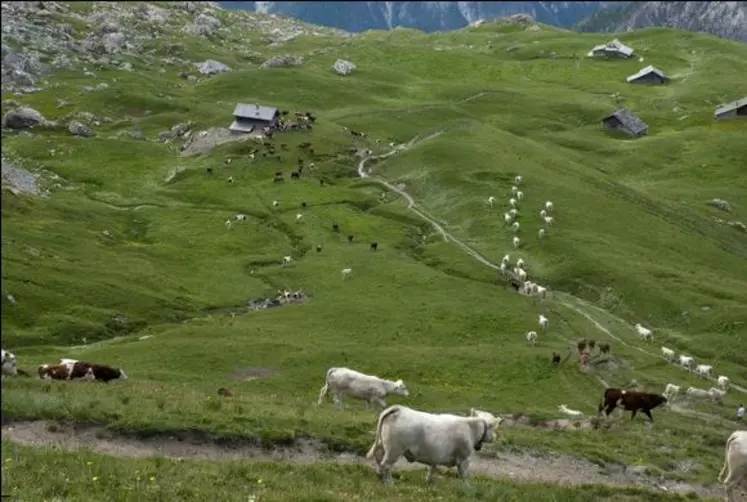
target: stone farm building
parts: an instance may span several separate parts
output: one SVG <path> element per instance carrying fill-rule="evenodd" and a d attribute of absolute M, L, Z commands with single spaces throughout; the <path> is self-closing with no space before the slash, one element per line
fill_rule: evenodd
<path fill-rule="evenodd" d="M 610 129 L 621 130 L 634 137 L 646 135 L 648 131 L 648 126 L 642 121 L 631 111 L 625 108 L 616 111 L 602 120 L 603 127 Z"/>
<path fill-rule="evenodd" d="M 596 46 L 587 54 L 588 57 L 623 58 L 628 58 L 633 54 L 634 50 L 631 48 L 625 45 L 617 39 L 614 39 L 613 41 Z"/>
<path fill-rule="evenodd" d="M 248 104 L 238 103 L 233 113 L 234 120 L 228 129 L 235 133 L 248 133 L 266 127 L 274 128 L 278 122 L 279 114 L 277 108 L 264 106 L 255 104 Z"/>
<path fill-rule="evenodd" d="M 734 119 L 738 118 L 743 119 L 747 118 L 747 97 L 734 101 L 717 108 L 714 114 L 716 120 L 730 119 Z"/>
<path fill-rule="evenodd" d="M 657 84 L 669 83 L 670 78 L 661 71 L 653 66 L 647 66 L 635 74 L 630 76 L 626 79 L 628 83 Z"/>

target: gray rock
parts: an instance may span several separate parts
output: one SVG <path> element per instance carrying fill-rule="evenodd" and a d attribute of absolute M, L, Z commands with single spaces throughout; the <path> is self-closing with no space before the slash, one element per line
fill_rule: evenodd
<path fill-rule="evenodd" d="M 222 22 L 218 19 L 214 17 L 205 14 L 201 14 L 196 17 L 194 24 L 201 26 L 208 26 L 212 28 L 219 28 L 222 26 Z"/>
<path fill-rule="evenodd" d="M 289 68 L 298 67 L 303 65 L 304 61 L 303 57 L 299 57 L 290 55 L 281 55 L 277 56 L 274 56 L 270 58 L 263 62 L 260 66 L 261 69 L 272 68 Z"/>
<path fill-rule="evenodd" d="M 231 71 L 231 68 L 221 62 L 210 59 L 200 63 L 194 63 L 200 73 L 206 75 L 211 75 Z"/>
<path fill-rule="evenodd" d="M 76 136 L 91 137 L 93 136 L 93 132 L 91 128 L 78 121 L 71 121 L 68 126 L 68 131 L 72 134 Z"/>
<path fill-rule="evenodd" d="M 121 33 L 115 32 L 113 33 L 106 33 L 103 37 L 103 44 L 104 48 L 107 53 L 115 53 L 121 50 L 125 43 L 125 36 Z"/>
<path fill-rule="evenodd" d="M 99 28 L 99 32 L 103 34 L 111 33 L 115 33 L 119 31 L 120 27 L 117 23 L 111 21 L 107 21 L 102 24 Z"/>
<path fill-rule="evenodd" d="M 44 126 L 50 124 L 41 113 L 34 109 L 29 107 L 21 107 L 6 113 L 2 120 L 3 127 L 6 127 L 12 129 L 26 129 L 38 126 Z"/>
<path fill-rule="evenodd" d="M 192 24 L 185 28 L 185 31 L 189 34 L 193 36 L 204 37 L 208 37 L 212 36 L 214 32 L 214 28 L 208 25 L 202 25 Z"/>
<path fill-rule="evenodd" d="M 350 75 L 357 67 L 355 64 L 349 61 L 341 59 L 337 59 L 333 65 L 333 69 L 338 75 L 345 76 Z"/>
<path fill-rule="evenodd" d="M 731 208 L 729 203 L 726 201 L 721 199 L 715 198 L 708 202 L 708 205 L 724 211 L 727 212 L 731 212 Z"/>
<path fill-rule="evenodd" d="M 22 53 L 7 49 L 4 50 L 2 61 L 3 75 L 3 81 L 10 82 L 19 85 L 31 86 L 43 75 L 45 68 L 36 58 Z"/>
<path fill-rule="evenodd" d="M 124 71 L 132 72 L 133 71 L 133 67 L 131 63 L 129 62 L 124 62 L 119 66 L 119 70 Z"/>
<path fill-rule="evenodd" d="M 635 466 L 627 466 L 625 470 L 626 474 L 641 476 L 647 475 L 649 468 L 644 465 L 639 465 Z"/>

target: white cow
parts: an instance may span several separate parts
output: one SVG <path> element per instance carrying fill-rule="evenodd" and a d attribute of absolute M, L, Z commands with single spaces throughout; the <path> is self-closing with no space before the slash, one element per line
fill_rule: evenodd
<path fill-rule="evenodd" d="M 500 265 L 500 268 L 499 268 L 501 276 L 505 276 L 507 270 L 507 266 L 506 263 L 502 262 Z"/>
<path fill-rule="evenodd" d="M 699 398 L 711 398 L 711 393 L 707 390 L 693 387 L 689 387 L 686 392 L 688 397 Z"/>
<path fill-rule="evenodd" d="M 569 408 L 564 404 L 562 404 L 558 406 L 558 411 L 565 414 L 573 417 L 580 418 L 584 416 L 584 415 L 581 411 L 575 410 Z"/>
<path fill-rule="evenodd" d="M 544 220 L 547 215 L 546 209 L 545 211 L 544 209 L 540 211 L 540 217 Z"/>
<path fill-rule="evenodd" d="M 2 375 L 18 375 L 16 356 L 12 353 L 2 348 L 1 363 L 2 368 L 1 371 Z"/>
<path fill-rule="evenodd" d="M 517 267 L 514 271 L 515 275 L 517 275 L 521 281 L 526 281 L 527 279 L 527 273 L 526 271 L 522 269 Z"/>
<path fill-rule="evenodd" d="M 552 226 L 554 222 L 554 218 L 550 216 L 547 216 L 543 218 L 545 222 L 548 226 Z"/>
<path fill-rule="evenodd" d="M 679 364 L 685 369 L 692 371 L 694 364 L 694 358 L 691 356 L 680 355 L 679 358 Z"/>
<path fill-rule="evenodd" d="M 509 201 L 510 206 L 515 209 L 518 203 L 517 199 L 513 198 L 510 198 Z"/>
<path fill-rule="evenodd" d="M 488 205 L 491 207 L 493 207 L 496 200 L 494 196 L 490 196 L 487 200 Z"/>
<path fill-rule="evenodd" d="M 641 340 L 653 342 L 653 338 L 652 331 L 644 327 L 639 323 L 635 324 L 635 329 L 638 336 L 642 338 L 643 339 Z"/>
<path fill-rule="evenodd" d="M 545 207 L 546 211 L 551 212 L 553 211 L 554 207 L 553 203 L 551 201 L 547 201 L 545 204 Z"/>
<path fill-rule="evenodd" d="M 237 221 L 247 221 L 247 215 L 243 214 L 237 214 L 235 217 Z"/>
<path fill-rule="evenodd" d="M 513 220 L 513 216 L 509 213 L 504 213 L 504 220 L 506 224 L 510 224 Z"/>
<path fill-rule="evenodd" d="M 728 391 L 730 380 L 729 378 L 723 375 L 722 375 L 718 377 L 717 382 L 718 387 L 725 391 Z"/>
<path fill-rule="evenodd" d="M 433 479 L 438 465 L 456 466 L 460 477 L 466 482 L 468 478 L 470 458 L 474 451 L 480 451 L 484 443 L 491 443 L 495 441 L 496 431 L 502 420 L 489 413 L 471 408 L 468 418 L 451 414 L 431 414 L 400 405 L 396 405 L 383 410 L 379 416 L 374 443 L 367 454 L 367 458 L 375 458 L 382 481 L 387 484 L 393 484 L 391 468 L 402 455 L 410 462 L 418 462 L 430 466 L 426 480 L 430 483 Z"/>
<path fill-rule="evenodd" d="M 279 201 L 275 200 L 272 203 L 273 207 L 278 207 L 279 205 Z"/>
<path fill-rule="evenodd" d="M 514 180 L 516 185 L 520 185 L 521 184 L 523 180 L 522 176 L 518 175 L 517 175 Z"/>
<path fill-rule="evenodd" d="M 544 228 L 540 228 L 542 229 L 539 229 L 538 234 L 539 239 L 543 239 L 544 238 L 546 234 L 546 230 Z"/>
<path fill-rule="evenodd" d="M 225 224 L 228 229 L 231 229 L 232 227 L 232 223 L 230 219 L 229 219 L 225 221 Z"/>
<path fill-rule="evenodd" d="M 680 391 L 680 387 L 676 385 L 669 383 L 668 383 L 663 394 L 664 397 L 667 398 L 667 402 L 671 402 L 674 398 Z"/>
<path fill-rule="evenodd" d="M 702 364 L 697 366 L 695 370 L 695 374 L 699 377 L 704 379 L 712 375 L 712 373 L 713 367 L 710 365 L 706 365 Z"/>
<path fill-rule="evenodd" d="M 536 284 L 534 284 L 534 293 L 542 298 L 546 298 L 547 296 L 547 288 Z"/>
<path fill-rule="evenodd" d="M 303 214 L 299 213 L 297 213 L 296 216 L 296 222 L 300 222 L 303 218 Z"/>
<path fill-rule="evenodd" d="M 708 390 L 710 396 L 713 401 L 718 402 L 718 403 L 723 405 L 723 400 L 726 395 L 726 392 L 720 389 L 713 387 Z"/>
<path fill-rule="evenodd" d="M 548 319 L 544 314 L 540 314 L 539 317 L 539 323 L 540 327 L 544 330 L 547 330 L 549 324 L 549 320 Z"/>
<path fill-rule="evenodd" d="M 518 222 L 514 222 L 511 227 L 513 232 L 515 233 L 519 232 L 520 228 L 520 223 Z"/>
<path fill-rule="evenodd" d="M 352 269 L 350 268 L 346 268 L 342 270 L 342 275 L 343 279 L 345 279 L 349 277 L 352 272 Z"/>
<path fill-rule="evenodd" d="M 670 361 L 674 360 L 675 356 L 675 352 L 672 350 L 666 347 L 662 346 L 661 349 L 662 356 L 667 360 Z"/>
<path fill-rule="evenodd" d="M 283 259 L 283 264 L 288 264 L 292 262 L 293 261 L 292 256 L 284 256 Z"/>
<path fill-rule="evenodd" d="M 325 383 L 321 389 L 317 405 L 321 405 L 326 395 L 332 391 L 334 401 L 338 408 L 342 409 L 342 395 L 366 400 L 368 409 L 374 403 L 378 404 L 383 408 L 387 407 L 384 398 L 391 394 L 407 397 L 409 393 L 407 387 L 401 379 L 395 381 L 383 379 L 376 376 L 366 374 L 344 367 L 334 367 L 328 369 L 326 376 Z"/>
<path fill-rule="evenodd" d="M 503 263 L 508 264 L 510 261 L 510 256 L 511 255 L 508 254 L 504 255 L 501 261 Z"/>
<path fill-rule="evenodd" d="M 514 208 L 513 208 L 509 210 L 509 214 L 513 217 L 511 218 L 516 218 L 516 217 L 518 214 L 518 210 Z"/>
<path fill-rule="evenodd" d="M 515 195 L 518 191 L 519 191 L 517 186 L 512 186 L 511 189 L 511 193 Z"/>
<path fill-rule="evenodd" d="M 519 237 L 515 236 L 512 241 L 515 248 L 519 248 L 521 243 L 521 241 Z"/>
<path fill-rule="evenodd" d="M 733 502 L 737 501 L 735 489 L 741 485 L 743 486 L 747 480 L 747 431 L 743 430 L 737 430 L 732 433 L 726 441 L 725 458 L 725 463 L 718 477 L 719 482 L 723 482 L 727 502 Z"/>
<path fill-rule="evenodd" d="M 526 335 L 526 340 L 533 345 L 537 344 L 536 343 L 537 337 L 537 333 L 534 331 L 529 331 Z"/>
<path fill-rule="evenodd" d="M 519 191 L 515 193 L 516 197 L 520 202 L 523 199 L 524 195 L 522 191 Z"/>

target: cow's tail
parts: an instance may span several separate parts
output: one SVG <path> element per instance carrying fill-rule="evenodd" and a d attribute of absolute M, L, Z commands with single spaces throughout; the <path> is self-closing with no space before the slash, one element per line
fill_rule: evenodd
<path fill-rule="evenodd" d="M 337 368 L 329 368 L 325 378 L 325 382 L 320 391 L 318 400 L 317 405 L 321 405 L 329 390 L 330 374 Z"/>
<path fill-rule="evenodd" d="M 393 405 L 386 409 L 381 412 L 379 416 L 376 428 L 374 442 L 372 446 L 366 455 L 366 458 L 370 459 L 374 457 L 377 450 L 381 443 L 381 431 L 383 423 L 385 419 L 401 410 L 401 405 Z"/>
<path fill-rule="evenodd" d="M 729 461 L 728 463 L 729 449 L 731 444 L 737 437 L 733 436 L 728 439 L 726 444 L 725 451 L 725 460 L 724 465 L 718 476 L 718 481 L 721 482 L 724 480 L 727 470 L 729 470 Z"/>

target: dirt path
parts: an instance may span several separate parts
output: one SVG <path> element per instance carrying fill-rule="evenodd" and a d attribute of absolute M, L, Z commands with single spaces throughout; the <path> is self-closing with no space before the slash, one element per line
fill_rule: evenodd
<path fill-rule="evenodd" d="M 23 445 L 53 447 L 68 451 L 86 450 L 119 457 L 136 458 L 159 456 L 170 458 L 221 461 L 242 460 L 279 461 L 303 464 L 320 462 L 341 465 L 357 464 L 373 466 L 373 462 L 351 453 L 330 453 L 321 443 L 311 440 L 298 441 L 293 447 L 276 448 L 271 450 L 252 445 L 249 440 L 233 444 L 219 444 L 213 440 L 193 436 L 144 438 L 120 434 L 98 426 L 39 421 L 23 421 L 2 426 L 2 437 Z M 706 487 L 659 480 L 648 476 L 639 469 L 614 466 L 603 468 L 590 462 L 565 455 L 533 455 L 528 453 L 498 452 L 486 455 L 478 454 L 472 460 L 471 471 L 474 475 L 519 482 L 550 483 L 562 485 L 598 484 L 612 486 L 634 486 L 670 492 L 693 493 L 707 497 L 718 497 L 722 491 L 720 487 Z M 401 459 L 394 469 L 422 469 L 425 476 L 425 466 Z"/>

